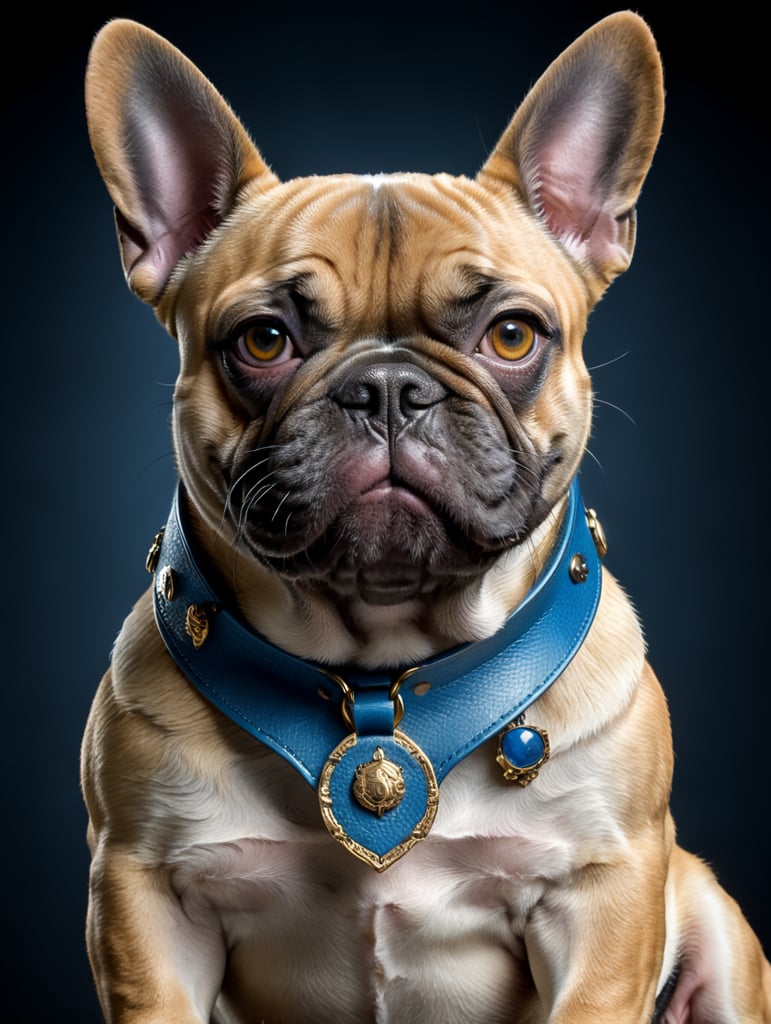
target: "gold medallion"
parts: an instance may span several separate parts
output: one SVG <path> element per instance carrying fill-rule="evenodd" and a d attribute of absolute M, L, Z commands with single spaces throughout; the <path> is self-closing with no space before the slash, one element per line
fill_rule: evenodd
<path fill-rule="evenodd" d="M 352 786 L 355 797 L 362 806 L 380 816 L 399 805 L 405 793 L 404 769 L 386 758 L 381 746 L 377 746 L 371 761 L 357 766 Z"/>
<path fill-rule="evenodd" d="M 428 835 L 437 813 L 439 798 L 439 787 L 431 762 L 422 750 L 405 734 L 396 730 L 393 735 L 374 738 L 349 735 L 331 752 L 321 772 L 318 791 L 322 819 L 331 836 L 349 852 L 378 871 L 382 872 Z M 370 761 L 362 761 L 360 751 L 371 757 Z"/>

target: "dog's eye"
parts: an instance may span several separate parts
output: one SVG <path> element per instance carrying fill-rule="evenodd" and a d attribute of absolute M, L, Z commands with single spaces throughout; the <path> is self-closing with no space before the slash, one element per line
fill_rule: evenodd
<path fill-rule="evenodd" d="M 234 349 L 239 358 L 252 365 L 274 364 L 288 360 L 292 356 L 294 349 L 290 336 L 280 324 L 270 321 L 257 321 L 247 326 L 236 339 Z"/>
<path fill-rule="evenodd" d="M 494 355 L 507 361 L 516 361 L 521 360 L 529 354 L 535 346 L 537 335 L 533 327 L 524 320 L 511 317 L 506 317 L 492 324 L 486 333 L 479 347 L 481 353 L 489 356 Z"/>

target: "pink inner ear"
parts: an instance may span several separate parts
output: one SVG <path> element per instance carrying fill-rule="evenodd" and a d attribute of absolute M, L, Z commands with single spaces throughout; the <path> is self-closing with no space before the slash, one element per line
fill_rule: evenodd
<path fill-rule="evenodd" d="M 214 226 L 218 171 L 217 158 L 210 150 L 208 135 L 214 134 L 211 129 L 197 137 L 188 124 L 172 123 L 175 119 L 169 110 L 156 111 L 146 107 L 132 127 L 132 156 L 136 171 L 141 208 L 142 221 L 138 226 L 147 248 L 145 256 L 146 269 L 157 273 L 164 280 L 181 257 L 194 248 Z"/>
<path fill-rule="evenodd" d="M 629 11 L 609 16 L 583 34 L 547 70 L 528 93 L 480 174 L 514 186 L 533 212 L 576 261 L 598 296 L 604 286 L 628 266 L 634 249 L 636 219 L 634 209 L 660 134 L 664 100 L 660 61 L 650 32 L 640 17 Z"/>
<path fill-rule="evenodd" d="M 562 116 L 545 137 L 528 140 L 525 166 L 525 182 L 530 202 L 554 235 L 579 261 L 592 263 L 608 281 L 628 266 L 632 253 L 634 238 L 633 202 L 625 208 L 623 194 L 617 194 L 617 178 L 620 172 L 618 151 L 623 144 L 617 127 L 608 127 L 608 111 L 605 104 L 589 95 L 584 97 Z"/>
<path fill-rule="evenodd" d="M 548 144 L 538 150 L 527 177 L 533 206 L 541 213 L 552 232 L 569 248 L 582 244 L 592 233 L 607 196 L 601 177 L 601 166 L 606 160 L 607 137 L 601 122 L 602 110 L 592 108 L 593 104 L 585 104 L 580 114 L 576 111 L 551 133 Z"/>

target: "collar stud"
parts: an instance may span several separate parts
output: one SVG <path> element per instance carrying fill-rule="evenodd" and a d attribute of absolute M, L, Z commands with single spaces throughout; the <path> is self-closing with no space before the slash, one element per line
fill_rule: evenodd
<path fill-rule="evenodd" d="M 571 580 L 575 583 L 585 583 L 589 576 L 589 567 L 586 559 L 584 555 L 580 553 L 575 553 L 572 558 L 569 565 L 569 573 Z"/>

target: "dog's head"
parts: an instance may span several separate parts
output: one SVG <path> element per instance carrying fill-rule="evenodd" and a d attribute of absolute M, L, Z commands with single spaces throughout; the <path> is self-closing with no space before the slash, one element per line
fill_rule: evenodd
<path fill-rule="evenodd" d="M 606 18 L 576 41 L 534 86 L 476 178 L 415 174 L 277 179 L 225 102 L 198 70 L 167 42 L 132 21 L 109 22 L 94 42 L 87 78 L 87 106 L 92 147 L 115 206 L 122 259 L 129 285 L 179 341 L 181 368 L 175 395 L 174 432 L 179 474 L 210 554 L 217 545 L 292 591 L 337 604 L 424 608 L 442 595 L 477 592 L 486 573 L 533 534 L 563 497 L 582 457 L 590 426 L 593 394 L 580 350 L 588 314 L 608 284 L 631 260 L 635 229 L 634 207 L 660 133 L 663 99 L 660 62 L 649 30 L 635 14 L 623 13 Z"/>

